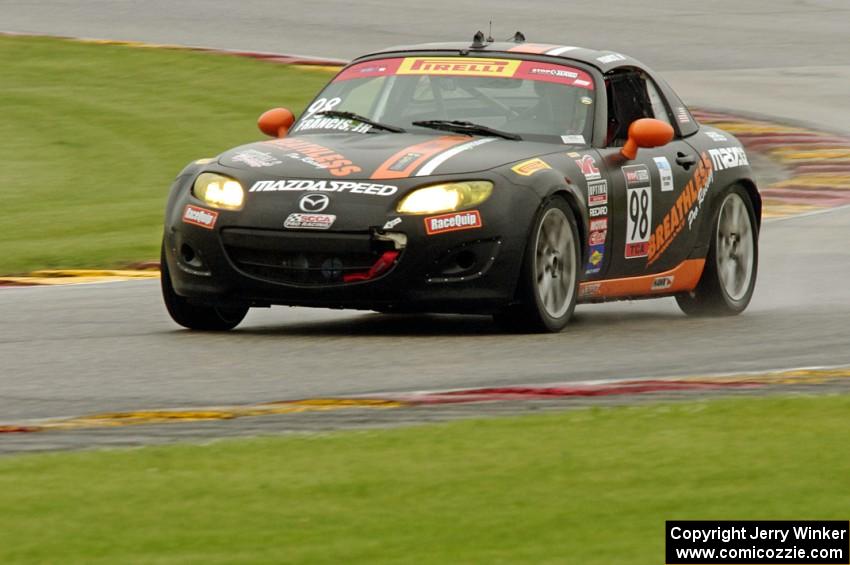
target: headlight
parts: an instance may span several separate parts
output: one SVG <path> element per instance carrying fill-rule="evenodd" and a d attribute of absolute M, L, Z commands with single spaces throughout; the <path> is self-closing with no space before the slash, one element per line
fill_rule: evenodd
<path fill-rule="evenodd" d="M 217 208 L 235 210 L 242 208 L 244 198 L 244 191 L 240 183 L 234 179 L 213 173 L 201 173 L 194 182 L 192 193 L 193 191 L 194 196 L 211 206 Z"/>
<path fill-rule="evenodd" d="M 494 186 L 492 182 L 486 181 L 467 181 L 465 182 L 449 183 L 429 186 L 415 190 L 402 199 L 397 206 L 397 212 L 409 214 L 421 214 L 445 212 L 450 212 L 475 206 L 486 200 L 491 194 Z"/>

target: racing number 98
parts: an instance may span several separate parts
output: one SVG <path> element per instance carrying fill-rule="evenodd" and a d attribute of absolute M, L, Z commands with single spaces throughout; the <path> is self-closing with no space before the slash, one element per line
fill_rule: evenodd
<path fill-rule="evenodd" d="M 324 98 L 320 98 L 314 101 L 308 108 L 306 112 L 308 116 L 314 114 L 332 110 L 342 102 L 340 96 L 328 99 Z"/>
<path fill-rule="evenodd" d="M 649 224 L 649 190 L 631 190 L 629 196 L 628 213 L 632 229 L 629 235 L 629 241 L 644 241 L 648 238 Z"/>

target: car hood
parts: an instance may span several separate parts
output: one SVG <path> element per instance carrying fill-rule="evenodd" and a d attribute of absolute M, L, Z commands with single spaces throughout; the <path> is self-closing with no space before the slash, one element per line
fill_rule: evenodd
<path fill-rule="evenodd" d="M 407 133 L 351 134 L 335 133 L 331 134 L 308 134 L 247 144 L 228 151 L 219 156 L 219 164 L 228 167 L 254 171 L 272 178 L 343 179 L 395 179 L 419 176 L 456 175 L 488 170 L 501 165 L 561 150 L 567 151 L 569 147 L 537 142 L 505 140 L 500 138 L 449 134 L 411 134 Z"/>

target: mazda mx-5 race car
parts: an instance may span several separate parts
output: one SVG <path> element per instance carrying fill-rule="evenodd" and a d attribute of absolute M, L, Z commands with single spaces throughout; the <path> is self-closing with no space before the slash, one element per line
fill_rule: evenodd
<path fill-rule="evenodd" d="M 674 295 L 685 314 L 737 314 L 749 305 L 756 278 L 761 202 L 744 149 L 731 134 L 698 124 L 680 99 L 660 77 L 639 62 L 620 53 L 549 44 L 527 44 L 519 33 L 511 42 L 495 42 L 478 34 L 472 43 L 444 43 L 391 48 L 356 59 L 338 73 L 296 121 L 290 111 L 278 107 L 260 116 L 259 128 L 273 139 L 245 145 L 188 165 L 173 183 L 167 207 L 162 252 L 162 287 L 166 306 L 176 323 L 198 330 L 226 330 L 237 326 L 250 307 L 283 305 L 399 311 L 485 313 L 516 330 L 560 331 L 569 320 L 577 303 Z"/>

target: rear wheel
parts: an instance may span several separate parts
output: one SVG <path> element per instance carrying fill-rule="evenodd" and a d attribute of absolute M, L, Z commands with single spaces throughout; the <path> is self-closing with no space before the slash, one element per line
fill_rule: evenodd
<path fill-rule="evenodd" d="M 190 303 L 187 299 L 176 294 L 172 284 L 163 246 L 161 253 L 161 286 L 164 303 L 171 317 L 176 323 L 189 329 L 205 331 L 226 331 L 235 328 L 244 318 L 249 310 L 248 306 L 232 307 L 227 308 L 201 305 Z"/>
<path fill-rule="evenodd" d="M 711 242 L 703 274 L 695 290 L 676 297 L 679 306 L 686 314 L 694 316 L 713 316 L 736 315 L 744 311 L 752 298 L 756 279 L 758 259 L 758 236 L 754 210 L 750 197 L 742 187 L 734 186 L 724 197 L 715 218 Z"/>
<path fill-rule="evenodd" d="M 507 330 L 518 331 L 559 332 L 564 328 L 572 315 L 576 302 L 580 260 L 578 231 L 574 214 L 563 198 L 556 197 L 547 202 L 538 213 L 526 249 L 518 291 L 519 304 L 513 305 L 495 316 L 497 322 Z"/>

